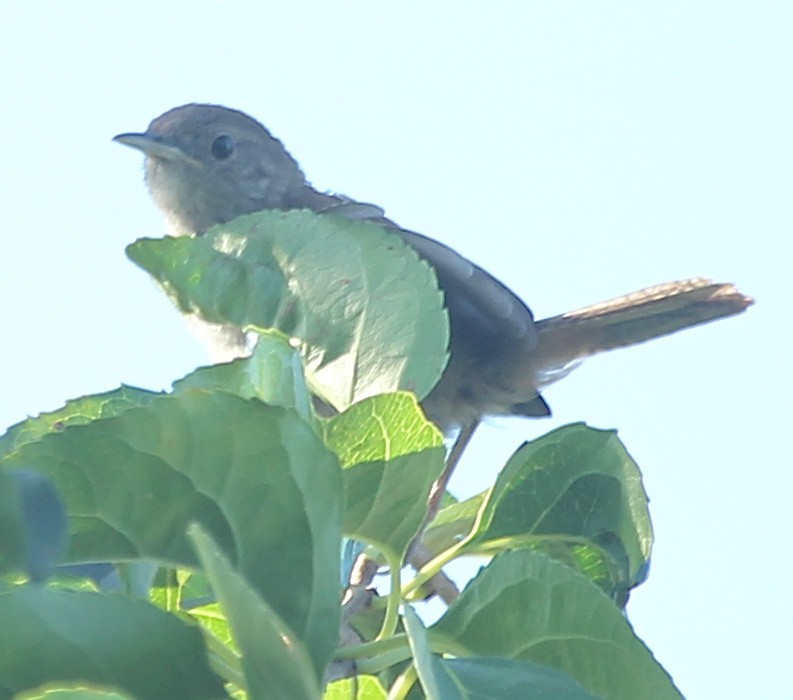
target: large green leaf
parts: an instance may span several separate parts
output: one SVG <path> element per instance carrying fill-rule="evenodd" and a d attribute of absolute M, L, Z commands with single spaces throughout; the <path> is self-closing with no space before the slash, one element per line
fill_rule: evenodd
<path fill-rule="evenodd" d="M 199 368 L 173 384 L 175 393 L 190 388 L 214 389 L 236 394 L 245 398 L 258 398 L 268 403 L 294 409 L 306 420 L 313 421 L 313 412 L 299 354 L 284 335 L 275 331 L 260 330 L 258 343 L 251 357 L 228 363 Z M 146 405 L 164 393 L 123 385 L 118 389 L 70 400 L 62 408 L 27 419 L 9 428 L 0 438 L 0 457 L 11 452 L 21 445 L 41 439 L 45 435 L 59 432 L 68 426 L 83 425 L 97 420 L 117 416 L 129 409 Z"/>
<path fill-rule="evenodd" d="M 16 692 L 41 686 L 44 682 L 81 680 L 117 687 L 142 700 L 216 698 L 224 696 L 222 682 L 209 668 L 201 634 L 197 627 L 189 624 L 142 601 L 88 592 L 63 591 L 35 586 L 24 586 L 0 591 L 0 697 L 8 697 Z"/>
<path fill-rule="evenodd" d="M 430 553 L 438 554 L 473 533 L 464 553 L 492 554 L 515 548 L 529 548 L 546 553 L 585 574 L 620 604 L 624 604 L 629 589 L 642 581 L 648 569 L 652 537 L 646 497 L 638 468 L 613 432 L 596 430 L 581 424 L 565 426 L 523 446 L 513 455 L 492 488 L 463 502 L 453 504 L 440 512 L 423 537 L 422 543 Z"/>
<path fill-rule="evenodd" d="M 70 561 L 114 561 L 141 558 L 192 567 L 198 563 L 185 534 L 188 523 L 196 521 L 208 530 L 253 587 L 306 644 L 318 669 L 323 668 L 335 646 L 338 629 L 338 558 L 344 489 L 336 460 L 309 426 L 292 411 L 231 395 L 191 389 L 174 396 L 158 396 L 146 406 L 125 411 L 116 417 L 66 429 L 20 447 L 3 461 L 7 469 L 21 463 L 51 476 L 66 503 L 71 533 Z"/>
<path fill-rule="evenodd" d="M 442 700 L 493 700 L 497 698 L 525 698 L 555 700 L 600 700 L 598 696 L 589 693 L 568 675 L 547 667 L 527 661 L 489 657 L 472 657 L 445 659 L 434 655 L 432 661 L 441 693 L 438 697 Z"/>
<path fill-rule="evenodd" d="M 237 647 L 241 653 L 246 689 L 252 698 L 288 698 L 292 700 L 316 700 L 320 694 L 320 678 L 309 657 L 306 647 L 283 620 L 250 586 L 242 573 L 234 569 L 209 534 L 195 523 L 188 531 L 230 625 Z"/>
<path fill-rule="evenodd" d="M 635 700 L 639 698 L 679 700 L 681 696 L 666 673 L 635 634 L 619 608 L 588 579 L 566 566 L 542 554 L 528 550 L 517 550 L 497 555 L 469 584 L 460 596 L 430 630 L 433 645 L 455 650 L 457 656 L 497 656 L 534 662 L 567 673 L 590 692 L 609 700 Z"/>
<path fill-rule="evenodd" d="M 336 452 L 342 465 L 347 507 L 344 519 L 344 531 L 349 536 L 371 543 L 398 556 L 403 554 L 425 517 L 429 491 L 433 482 L 443 469 L 445 454 L 442 437 L 436 427 L 427 421 L 411 393 L 395 393 L 375 397 L 361 401 L 327 422 L 325 435 L 328 446 Z"/>
<path fill-rule="evenodd" d="M 0 437 L 0 457 L 11 452 L 23 444 L 35 441 L 50 433 L 57 433 L 69 426 L 86 424 L 98 419 L 116 416 L 128 409 L 148 404 L 151 400 L 163 394 L 122 385 L 119 389 L 99 394 L 81 397 L 67 402 L 65 406 L 55 411 L 41 414 L 34 418 L 29 418 L 9 428 L 5 434 Z"/>
<path fill-rule="evenodd" d="M 424 397 L 437 381 L 447 360 L 448 321 L 433 269 L 400 239 L 374 223 L 303 211 L 268 211 L 245 216 L 213 228 L 198 238 L 142 239 L 126 248 L 130 258 L 156 278 L 183 312 L 195 313 L 211 322 L 240 326 L 273 327 L 300 339 L 310 382 L 315 391 L 340 411 L 363 397 L 404 388 Z"/>
<path fill-rule="evenodd" d="M 447 659 L 432 652 L 426 628 L 409 605 L 405 609 L 403 623 L 407 633 L 415 667 L 425 696 L 429 700 L 489 700 L 493 698 L 547 698 L 555 700 L 598 700 L 595 696 L 587 692 L 569 676 L 556 670 L 527 661 L 501 658 L 467 657 Z M 410 697 L 418 695 L 412 691 Z"/>
<path fill-rule="evenodd" d="M 641 582 L 646 574 L 652 542 L 652 530 L 639 469 L 614 432 L 593 429 L 581 423 L 560 428 L 522 447 L 512 456 L 490 491 L 483 507 L 480 528 L 472 543 L 471 548 L 530 546 L 547 550 L 549 554 L 564 558 L 560 543 L 568 547 L 568 556 L 602 584 L 612 581 L 617 600 L 631 586 Z"/>

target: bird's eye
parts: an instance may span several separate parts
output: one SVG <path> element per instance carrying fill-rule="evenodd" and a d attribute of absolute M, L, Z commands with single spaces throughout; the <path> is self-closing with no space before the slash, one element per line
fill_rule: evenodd
<path fill-rule="evenodd" d="M 210 147 L 211 152 L 214 157 L 219 160 L 224 160 L 230 156 L 235 150 L 235 142 L 231 137 L 225 134 L 220 134 L 212 143 Z"/>

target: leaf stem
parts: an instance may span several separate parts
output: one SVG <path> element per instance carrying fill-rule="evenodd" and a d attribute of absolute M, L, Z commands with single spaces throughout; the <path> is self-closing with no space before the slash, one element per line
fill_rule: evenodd
<path fill-rule="evenodd" d="M 398 610 L 402 599 L 401 590 L 401 558 L 395 556 L 390 552 L 384 552 L 388 563 L 390 575 L 390 590 L 387 599 L 386 611 L 381 629 L 374 641 L 380 641 L 394 636 L 398 622 Z"/>
<path fill-rule="evenodd" d="M 406 645 L 403 649 L 394 650 L 385 654 L 356 662 L 357 673 L 374 675 L 388 668 L 405 661 L 411 658 L 411 653 L 409 649 Z"/>
<path fill-rule="evenodd" d="M 398 649 L 408 649 L 407 637 L 405 633 L 400 633 L 383 640 L 366 642 L 358 645 L 342 647 L 337 649 L 334 655 L 334 660 L 356 659 L 364 657 L 374 657 Z"/>
<path fill-rule="evenodd" d="M 418 679 L 417 671 L 415 667 L 412 663 L 403 673 L 399 675 L 391 687 L 386 700 L 404 700 Z"/>

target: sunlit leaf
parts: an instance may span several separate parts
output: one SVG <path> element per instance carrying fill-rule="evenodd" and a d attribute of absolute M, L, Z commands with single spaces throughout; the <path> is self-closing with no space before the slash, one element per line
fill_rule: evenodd
<path fill-rule="evenodd" d="M 198 238 L 143 239 L 127 247 L 128 256 L 160 282 L 181 311 L 197 314 L 211 322 L 239 326 L 273 327 L 302 340 L 302 352 L 313 389 L 339 410 L 364 397 L 404 388 L 424 397 L 436 382 L 446 362 L 448 322 L 434 272 L 404 241 L 374 223 L 305 211 L 268 211 L 245 216 L 213 228 Z"/>
<path fill-rule="evenodd" d="M 423 415 L 413 396 L 402 392 L 370 398 L 356 404 L 342 414 L 328 421 L 325 434 L 328 446 L 336 452 L 342 464 L 347 506 L 344 521 L 345 533 L 400 555 L 404 552 L 425 517 L 427 500 L 431 485 L 443 468 L 445 453 L 441 434 Z"/>

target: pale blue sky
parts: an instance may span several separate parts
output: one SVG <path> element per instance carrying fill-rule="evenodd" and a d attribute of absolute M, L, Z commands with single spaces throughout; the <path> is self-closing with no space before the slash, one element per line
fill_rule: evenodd
<path fill-rule="evenodd" d="M 657 539 L 649 581 L 634 593 L 628 609 L 633 625 L 689 698 L 793 697 L 789 669 L 791 614 L 791 432 L 789 416 L 793 245 L 793 4 L 786 2 L 399 2 L 263 2 L 3 3 L 0 7 L 2 166 L 0 172 L 5 229 L 0 239 L 0 280 L 5 328 L 0 376 L 0 428 L 82 394 L 115 388 L 120 381 L 159 390 L 206 359 L 204 351 L 153 284 L 123 256 L 123 246 L 140 236 L 162 234 L 165 226 L 143 188 L 140 156 L 109 141 L 117 132 L 141 130 L 160 112 L 188 101 L 212 101 L 245 110 L 264 122 L 287 146 L 315 184 L 380 204 L 395 221 L 453 245 L 509 284 L 542 317 L 667 280 L 701 275 L 736 283 L 759 302 L 744 316 L 590 362 L 545 394 L 556 415 L 549 421 L 498 420 L 483 429 L 452 486 L 467 496 L 492 483 L 497 467 L 524 440 L 575 419 L 617 429 L 644 472 Z"/>

